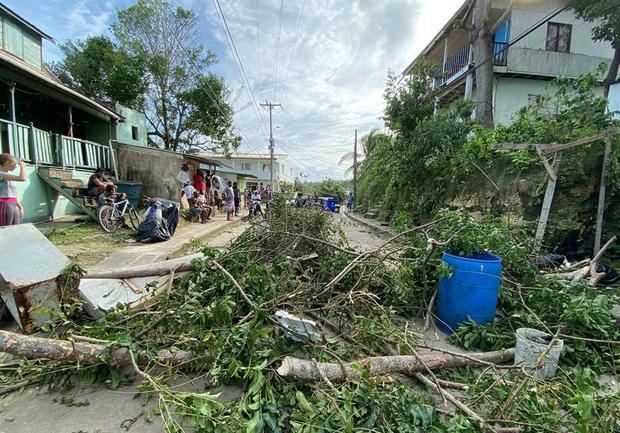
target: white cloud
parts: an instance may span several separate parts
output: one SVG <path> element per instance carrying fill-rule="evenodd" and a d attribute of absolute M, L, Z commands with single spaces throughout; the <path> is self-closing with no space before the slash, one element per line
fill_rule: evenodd
<path fill-rule="evenodd" d="M 277 152 L 286 151 L 300 168 L 315 180 L 325 176 L 342 177 L 344 168 L 337 165 L 340 156 L 352 148 L 354 129 L 358 129 L 359 137 L 375 126 L 382 126 L 380 118 L 384 107 L 383 93 L 387 68 L 400 72 L 432 38 L 463 0 L 350 0 L 306 0 L 300 34 L 295 43 L 295 37 L 302 0 L 284 3 L 275 86 L 272 84 L 280 15 L 280 0 L 259 1 L 258 38 L 260 45 L 260 55 L 257 51 L 256 2 L 252 0 L 219 0 L 258 103 L 268 99 L 282 103 L 283 110 L 274 110 L 274 125 L 282 126 L 274 132 Z M 224 48 L 219 54 L 218 73 L 224 76 L 232 89 L 239 89 L 241 81 L 214 9 L 206 1 L 202 15 L 212 32 L 211 36 Z M 267 138 L 253 109 L 247 108 L 238 112 L 235 119 L 250 144 L 244 143 L 242 150 L 267 151 Z M 234 104 L 238 108 L 248 104 L 249 98 L 245 92 Z M 289 69 L 288 64 L 294 44 L 296 49 Z M 263 111 L 263 118 L 268 127 L 268 113 Z M 438 8 L 438 1 L 445 5 Z"/>

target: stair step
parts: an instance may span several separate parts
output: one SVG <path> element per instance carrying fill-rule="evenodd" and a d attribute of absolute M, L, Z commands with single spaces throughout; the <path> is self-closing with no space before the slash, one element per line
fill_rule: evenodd
<path fill-rule="evenodd" d="M 66 180 L 62 180 L 61 186 L 64 188 L 67 188 L 82 189 L 84 185 L 82 181 L 81 180 L 73 179 L 70 179 Z"/>
<path fill-rule="evenodd" d="M 40 167 L 39 170 L 44 173 L 51 178 L 57 178 L 63 180 L 70 180 L 73 178 L 73 174 L 72 170 L 68 169 L 64 169 L 55 167 Z"/>
<path fill-rule="evenodd" d="M 365 218 L 373 219 L 376 218 L 378 214 L 376 213 L 369 212 L 364 215 Z"/>

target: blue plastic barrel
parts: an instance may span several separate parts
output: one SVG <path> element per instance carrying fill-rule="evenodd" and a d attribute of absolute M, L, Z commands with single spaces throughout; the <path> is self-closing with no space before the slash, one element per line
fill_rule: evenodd
<path fill-rule="evenodd" d="M 140 205 L 142 193 L 143 186 L 142 182 L 137 181 L 117 180 L 113 182 L 117 187 L 117 193 L 125 193 L 129 202 L 137 209 Z"/>
<path fill-rule="evenodd" d="M 436 324 L 444 333 L 451 334 L 457 330 L 460 324 L 471 318 L 476 324 L 485 324 L 493 321 L 495 316 L 501 278 L 502 263 L 500 258 L 491 254 L 485 253 L 468 256 L 457 256 L 444 252 L 442 259 L 453 271 L 450 277 L 442 277 L 439 282 L 439 289 L 436 312 L 437 316 Z"/>

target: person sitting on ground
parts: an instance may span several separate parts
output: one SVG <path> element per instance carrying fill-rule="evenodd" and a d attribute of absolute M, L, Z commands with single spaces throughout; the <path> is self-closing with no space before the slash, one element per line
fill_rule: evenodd
<path fill-rule="evenodd" d="M 211 209 L 206 206 L 202 207 L 199 201 L 202 194 L 198 191 L 194 191 L 193 196 L 187 199 L 190 205 L 190 213 L 196 215 L 200 216 L 201 223 L 206 223 L 210 218 Z"/>
<path fill-rule="evenodd" d="M 100 196 L 105 190 L 108 185 L 113 185 L 113 182 L 107 180 L 104 176 L 104 170 L 101 168 L 97 168 L 94 174 L 89 177 L 88 184 L 88 195 L 96 197 Z"/>
<path fill-rule="evenodd" d="M 227 221 L 232 221 L 235 211 L 235 194 L 233 189 L 233 185 L 232 181 L 228 181 L 227 186 L 223 193 L 225 198 L 227 215 Z"/>
<path fill-rule="evenodd" d="M 250 195 L 250 209 L 251 211 L 252 207 L 256 207 L 256 211 L 259 212 L 264 218 L 264 213 L 261 206 L 261 194 L 256 188 L 256 186 L 253 186 Z"/>
<path fill-rule="evenodd" d="M 104 192 L 99 195 L 97 200 L 98 208 L 106 204 L 110 204 L 121 201 L 126 200 L 126 193 L 117 193 L 117 188 L 114 184 L 110 184 L 105 186 Z"/>

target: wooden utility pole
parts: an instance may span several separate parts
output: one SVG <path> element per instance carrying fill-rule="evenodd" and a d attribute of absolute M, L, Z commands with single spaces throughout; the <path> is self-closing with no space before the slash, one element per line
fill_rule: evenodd
<path fill-rule="evenodd" d="M 270 190 L 272 195 L 274 192 L 274 141 L 273 136 L 272 115 L 272 111 L 274 107 L 281 107 L 281 104 L 275 104 L 270 102 L 266 102 L 259 105 L 269 108 L 270 135 L 269 141 L 270 159 Z"/>
<path fill-rule="evenodd" d="M 355 203 L 357 200 L 357 129 L 355 129 L 354 149 L 353 160 L 353 199 Z"/>
<path fill-rule="evenodd" d="M 601 177 L 600 184 L 598 205 L 595 236 L 594 251 L 594 256 L 599 252 L 601 245 L 604 212 L 606 193 L 606 173 L 612 150 L 612 133 L 609 131 L 606 142 L 604 154 L 603 165 L 601 171 Z"/>

